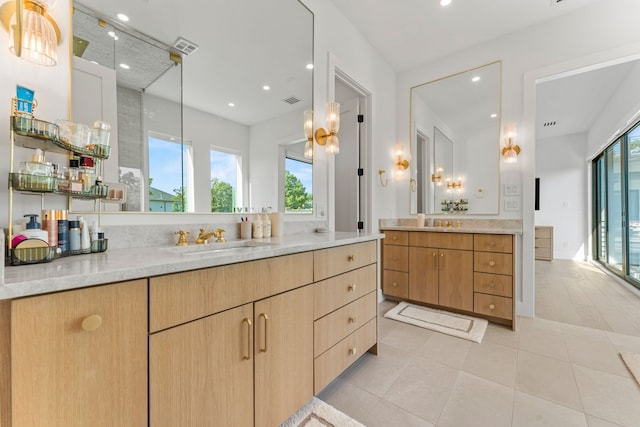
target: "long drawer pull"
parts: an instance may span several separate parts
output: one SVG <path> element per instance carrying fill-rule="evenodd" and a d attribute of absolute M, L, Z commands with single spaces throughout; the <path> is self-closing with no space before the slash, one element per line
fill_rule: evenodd
<path fill-rule="evenodd" d="M 258 315 L 264 319 L 264 347 L 260 348 L 260 352 L 267 352 L 268 348 L 268 317 L 266 313 L 260 313 L 262 314 Z"/>
<path fill-rule="evenodd" d="M 97 314 L 93 314 L 86 317 L 82 320 L 82 329 L 87 332 L 92 332 L 98 329 L 102 324 L 102 318 L 101 316 Z"/>
<path fill-rule="evenodd" d="M 252 336 L 251 332 L 251 328 L 252 324 L 250 319 L 244 317 L 243 321 L 247 326 L 247 354 L 242 358 L 245 360 L 250 360 L 251 358 L 251 336 Z"/>

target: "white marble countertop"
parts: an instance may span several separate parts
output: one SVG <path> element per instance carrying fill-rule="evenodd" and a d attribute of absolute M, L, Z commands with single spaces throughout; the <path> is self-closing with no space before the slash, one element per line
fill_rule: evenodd
<path fill-rule="evenodd" d="M 9 266 L 5 268 L 4 284 L 0 284 L 0 299 L 8 299 L 129 280 L 272 257 L 338 246 L 383 238 L 383 234 L 372 234 L 333 232 L 289 235 L 282 237 L 202 245 L 130 248 L 109 250 L 101 253 L 71 256 L 58 259 L 48 263 L 20 266 Z"/>
<path fill-rule="evenodd" d="M 407 231 L 466 233 L 501 234 L 522 235 L 522 220 L 484 219 L 461 218 L 457 217 L 452 218 L 442 217 L 437 218 L 426 218 L 423 226 L 419 226 L 417 218 L 403 218 L 379 219 L 379 229 L 383 232 L 384 230 Z M 449 227 L 446 226 L 447 221 L 451 222 Z M 442 224 L 438 226 L 434 226 L 434 224 Z"/>

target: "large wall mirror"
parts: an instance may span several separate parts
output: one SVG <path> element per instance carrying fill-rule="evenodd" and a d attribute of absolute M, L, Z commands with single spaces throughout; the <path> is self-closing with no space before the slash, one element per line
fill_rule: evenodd
<path fill-rule="evenodd" d="M 263 207 L 283 211 L 280 182 L 283 147 L 298 142 L 303 135 L 303 112 L 313 106 L 313 15 L 301 2 L 294 0 L 183 1 L 179 4 L 170 0 L 155 0 L 151 2 L 80 0 L 74 2 L 73 25 L 74 51 L 72 79 L 73 120 L 90 124 L 99 117 L 112 124 L 110 159 L 104 163 L 104 181 L 121 185 L 126 199 L 103 204 L 103 211 L 223 213 L 260 211 Z M 73 200 L 74 211 L 95 210 L 95 202 Z M 311 199 L 312 185 L 309 177 L 299 177 Z M 118 12 L 128 15 L 128 22 L 118 21 Z"/>
<path fill-rule="evenodd" d="M 411 170 L 410 213 L 441 213 L 498 214 L 500 193 L 499 146 L 501 115 L 501 60 L 493 63 L 415 86 L 411 88 L 411 151 L 412 159 Z"/>

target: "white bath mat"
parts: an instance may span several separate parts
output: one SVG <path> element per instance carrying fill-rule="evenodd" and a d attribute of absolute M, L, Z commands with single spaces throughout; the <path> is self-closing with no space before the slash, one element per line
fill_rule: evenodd
<path fill-rule="evenodd" d="M 279 427 L 365 427 L 365 426 L 324 402 L 314 397 L 306 404 L 294 414 L 284 423 Z"/>
<path fill-rule="evenodd" d="M 640 354 L 636 354 L 628 352 L 621 352 L 620 354 L 624 362 L 638 384 L 640 386 Z"/>
<path fill-rule="evenodd" d="M 386 313 L 385 317 L 428 329 L 480 343 L 486 331 L 488 321 L 483 319 L 415 305 L 404 302 L 400 302 L 397 306 Z"/>

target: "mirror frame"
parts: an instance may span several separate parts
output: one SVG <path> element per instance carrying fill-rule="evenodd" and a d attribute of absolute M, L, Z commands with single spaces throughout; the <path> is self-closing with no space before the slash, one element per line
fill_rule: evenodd
<path fill-rule="evenodd" d="M 411 86 L 409 90 L 409 118 L 410 152 L 412 163 L 410 167 L 409 186 L 409 214 L 414 215 L 418 213 L 417 200 L 417 193 L 418 189 L 417 180 L 417 170 L 415 161 L 417 137 L 419 130 L 421 134 L 434 135 L 435 129 L 417 129 L 414 117 L 414 89 L 427 85 L 445 80 L 449 78 L 458 76 L 493 65 L 498 65 L 498 70 L 497 113 L 497 140 L 495 144 L 496 172 L 497 173 L 496 186 L 496 198 L 495 211 L 487 212 L 464 212 L 465 215 L 500 215 L 501 187 L 501 174 L 502 176 L 500 152 L 502 129 L 502 81 L 503 77 L 502 64 L 502 60 L 498 60 L 473 67 L 435 79 Z M 434 171 L 434 164 L 428 164 L 428 169 L 422 174 L 425 179 L 425 183 L 432 185 L 430 177 Z M 436 204 L 435 200 L 431 200 L 433 207 L 433 212 L 424 212 L 428 215 L 451 215 L 451 212 L 442 212 L 436 210 Z M 481 188 L 473 193 L 479 198 L 485 197 Z M 459 174 L 455 169 L 455 149 L 454 152 L 454 173 Z M 431 199 L 435 195 L 432 189 L 429 193 Z M 474 195 L 468 192 L 466 198 L 470 198 Z M 450 139 L 450 135 L 443 134 Z"/>

